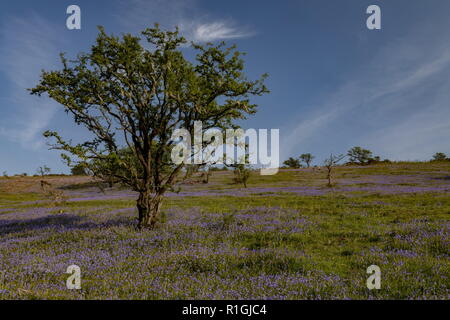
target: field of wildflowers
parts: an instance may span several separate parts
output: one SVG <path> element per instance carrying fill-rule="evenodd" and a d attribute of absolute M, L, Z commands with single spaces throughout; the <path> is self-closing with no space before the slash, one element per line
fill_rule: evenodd
<path fill-rule="evenodd" d="M 326 187 L 325 173 L 313 169 L 281 170 L 276 176 L 263 176 L 253 173 L 246 188 L 231 184 L 232 174 L 228 172 L 214 172 L 208 184 L 183 184 L 179 193 L 168 194 L 163 205 L 163 216 L 156 229 L 149 231 L 136 231 L 135 193 L 115 187 L 104 192 L 96 188 L 87 177 L 52 177 L 47 179 L 64 192 L 64 202 L 52 204 L 39 189 L 39 177 L 0 178 L 0 299 L 450 299 L 450 293 L 450 163 L 402 163 L 355 167 L 340 166 L 336 170 L 336 184 L 331 188 Z M 66 289 L 66 267 L 77 264 L 82 271 L 82 290 Z M 380 291 L 366 288 L 367 266 L 378 265 L 382 271 Z"/>

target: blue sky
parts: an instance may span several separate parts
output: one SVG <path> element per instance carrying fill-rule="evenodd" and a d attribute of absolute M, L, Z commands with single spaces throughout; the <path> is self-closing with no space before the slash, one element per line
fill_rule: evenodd
<path fill-rule="evenodd" d="M 381 157 L 397 160 L 427 160 L 436 152 L 450 153 L 450 21 L 450 2 L 446 0 L 412 1 L 405 0 L 379 1 L 375 0 L 243 1 L 170 1 L 120 0 L 20 1 L 3 1 L 0 5 L 0 169 L 11 174 L 24 172 L 35 173 L 36 168 L 45 164 L 55 172 L 68 172 L 57 151 L 49 151 L 41 132 L 48 129 L 60 131 L 64 138 L 83 139 L 85 132 L 81 127 L 76 127 L 60 107 L 48 99 L 31 96 L 24 89 L 35 86 L 41 69 L 59 68 L 58 52 L 67 52 L 69 56 L 88 50 L 95 38 L 98 25 L 103 25 L 109 33 L 137 32 L 158 21 L 165 29 L 178 24 L 186 38 L 199 42 L 225 40 L 246 52 L 247 72 L 252 79 L 265 72 L 270 75 L 267 84 L 272 93 L 254 100 L 260 105 L 258 114 L 241 124 L 246 128 L 280 128 L 281 157 L 295 156 L 305 152 L 314 153 L 318 164 L 328 153 L 344 153 L 352 146 L 358 145 L 368 148 Z M 65 24 L 67 7 L 72 4 L 80 5 L 82 15 L 82 30 L 68 30 Z M 380 5 L 382 12 L 382 30 L 366 29 L 366 8 L 372 4 Z"/>

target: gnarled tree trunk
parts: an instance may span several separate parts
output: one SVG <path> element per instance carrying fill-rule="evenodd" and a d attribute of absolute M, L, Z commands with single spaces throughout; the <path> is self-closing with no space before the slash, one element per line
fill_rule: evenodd
<path fill-rule="evenodd" d="M 330 187 L 332 187 L 332 167 L 327 168 L 328 171 L 327 172 L 327 178 L 328 182 L 327 186 Z"/>
<path fill-rule="evenodd" d="M 138 219 L 138 229 L 142 230 L 143 229 L 152 229 L 155 225 L 158 220 L 160 212 L 163 196 L 163 194 L 157 194 L 155 195 L 148 192 L 141 192 L 137 201 L 137 207 L 139 216 Z"/>

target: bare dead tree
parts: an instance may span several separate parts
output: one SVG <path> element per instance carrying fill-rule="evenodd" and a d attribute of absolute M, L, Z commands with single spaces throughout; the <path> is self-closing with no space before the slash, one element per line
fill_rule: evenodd
<path fill-rule="evenodd" d="M 53 187 L 53 185 L 49 182 L 41 179 L 40 183 L 41 189 L 45 195 L 51 202 L 52 206 L 53 205 L 59 204 L 65 201 L 65 199 L 64 192 Z"/>
<path fill-rule="evenodd" d="M 330 154 L 329 158 L 327 158 L 324 162 L 324 167 L 326 168 L 327 172 L 327 178 L 328 182 L 327 185 L 328 187 L 332 187 L 332 176 L 334 167 L 342 160 L 345 158 L 345 155 L 338 155 L 336 156 L 332 154 Z"/>

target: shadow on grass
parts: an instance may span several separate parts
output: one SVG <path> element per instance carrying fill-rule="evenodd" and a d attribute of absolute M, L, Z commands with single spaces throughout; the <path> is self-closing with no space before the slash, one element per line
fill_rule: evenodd
<path fill-rule="evenodd" d="M 445 176 L 443 177 L 434 178 L 437 180 L 450 180 L 450 176 Z"/>
<path fill-rule="evenodd" d="M 108 184 L 99 182 L 94 182 L 90 181 L 92 182 L 77 183 L 75 184 L 65 185 L 60 187 L 57 189 L 68 190 L 80 190 L 85 189 L 96 188 L 100 190 L 104 189 L 108 187 Z"/>
<path fill-rule="evenodd" d="M 0 236 L 10 235 L 16 233 L 29 232 L 42 230 L 57 231 L 76 231 L 74 230 L 86 231 L 102 229 L 121 226 L 131 227 L 135 226 L 134 221 L 128 217 L 116 217 L 99 222 L 90 220 L 86 217 L 70 214 L 50 214 L 44 217 L 25 219 L 12 219 L 0 220 Z"/>

